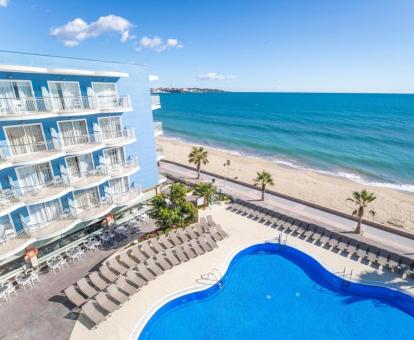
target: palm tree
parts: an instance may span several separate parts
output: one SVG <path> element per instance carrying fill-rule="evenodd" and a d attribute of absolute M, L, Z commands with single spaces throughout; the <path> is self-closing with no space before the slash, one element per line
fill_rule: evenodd
<path fill-rule="evenodd" d="M 254 185 L 256 186 L 260 186 L 261 188 L 262 195 L 261 196 L 261 200 L 263 201 L 266 188 L 267 185 L 274 185 L 273 179 L 270 173 L 267 172 L 263 170 L 264 171 L 258 172 L 257 171 L 257 176 L 254 180 Z"/>
<path fill-rule="evenodd" d="M 201 165 L 206 165 L 208 162 L 208 151 L 206 150 L 202 147 L 198 147 L 194 146 L 191 151 L 188 157 L 188 160 L 190 164 L 195 164 L 197 168 L 198 176 L 197 174 L 197 179 L 201 178 L 200 177 Z"/>
<path fill-rule="evenodd" d="M 353 210 L 352 215 L 357 217 L 357 225 L 355 231 L 356 234 L 360 234 L 361 230 L 361 225 L 362 219 L 367 209 L 369 204 L 373 202 L 376 198 L 375 193 L 370 193 L 365 189 L 360 191 L 356 191 L 352 193 L 353 198 L 347 198 L 346 201 L 352 202 L 355 206 L 355 210 Z M 372 208 L 367 212 L 373 216 L 375 216 L 375 212 Z"/>
<path fill-rule="evenodd" d="M 207 207 L 209 202 L 210 201 L 212 196 L 216 193 L 216 190 L 214 186 L 210 183 L 198 183 L 194 190 L 195 195 L 196 194 L 204 197 L 204 207 Z"/>

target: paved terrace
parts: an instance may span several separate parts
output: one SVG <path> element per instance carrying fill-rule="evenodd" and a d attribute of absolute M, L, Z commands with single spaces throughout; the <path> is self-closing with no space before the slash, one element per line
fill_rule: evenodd
<path fill-rule="evenodd" d="M 154 312 L 171 299 L 176 297 L 187 291 L 198 289 L 204 289 L 208 286 L 200 284 L 196 281 L 203 274 L 207 274 L 217 267 L 223 275 L 232 257 L 242 249 L 254 243 L 263 242 L 276 238 L 281 233 L 274 229 L 261 223 L 226 210 L 226 206 L 215 206 L 200 212 L 200 216 L 212 215 L 214 221 L 222 226 L 230 237 L 218 242 L 218 248 L 172 268 L 145 286 L 119 309 L 113 312 L 111 316 L 100 324 L 95 329 L 91 329 L 85 317 L 81 315 L 72 332 L 71 339 L 76 340 L 105 339 L 134 340 L 138 338 L 138 334 Z M 388 271 L 382 272 L 374 268 L 306 241 L 289 235 L 286 243 L 312 256 L 332 272 L 341 273 L 346 268 L 347 275 L 352 269 L 353 273 L 352 280 L 364 283 L 391 287 L 414 295 L 414 280 L 405 280 Z M 349 295 L 344 294 L 344 303 L 350 303 Z M 351 303 L 356 303 L 360 300 L 355 297 Z"/>
<path fill-rule="evenodd" d="M 55 274 L 47 271 L 41 273 L 40 278 L 41 282 L 26 291 L 22 289 L 18 289 L 18 296 L 12 296 L 11 301 L 7 302 L 0 300 L 0 339 L 42 340 L 44 339 L 65 340 L 69 338 L 79 314 L 71 312 L 73 307 L 66 299 L 62 292 L 70 285 L 86 275 L 91 271 L 96 270 L 103 261 L 125 245 L 127 241 L 115 244 L 112 248 L 98 250 L 85 254 L 80 261 L 66 266 L 62 271 Z M 153 225 L 148 225 L 141 228 L 140 233 L 135 236 L 135 239 L 140 235 L 153 229 Z"/>
<path fill-rule="evenodd" d="M 265 202 L 259 201 L 261 194 L 259 190 L 229 181 L 224 182 L 224 180 L 214 176 L 203 173 L 201 175 L 201 181 L 211 182 L 214 178 L 216 187 L 222 190 L 222 192 L 247 201 L 254 201 L 254 203 L 304 221 L 340 231 L 353 231 L 356 225 L 356 221 L 342 217 L 290 200 L 266 193 Z M 393 250 L 413 258 L 414 260 L 414 237 L 410 238 L 404 237 L 394 233 L 378 229 L 368 225 L 362 224 L 363 237 L 371 242 L 375 242 L 390 250 Z M 179 179 L 192 183 L 197 183 L 196 179 L 197 175 L 196 171 L 186 167 L 162 161 L 160 167 L 161 172 L 165 173 Z"/>

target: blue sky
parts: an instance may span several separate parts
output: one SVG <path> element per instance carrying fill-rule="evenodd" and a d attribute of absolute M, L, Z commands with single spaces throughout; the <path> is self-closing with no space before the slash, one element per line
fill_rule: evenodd
<path fill-rule="evenodd" d="M 379 92 L 414 92 L 414 1 L 410 0 L 312 0 L 268 0 L 152 1 L 90 0 L 86 1 L 0 0 L 0 49 L 124 61 L 148 64 L 150 73 L 160 79 L 152 82 L 152 86 L 195 86 L 247 91 Z"/>

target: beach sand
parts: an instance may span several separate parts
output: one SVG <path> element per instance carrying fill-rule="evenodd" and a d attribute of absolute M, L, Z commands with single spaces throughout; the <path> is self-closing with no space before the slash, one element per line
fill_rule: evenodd
<path fill-rule="evenodd" d="M 228 160 L 232 161 L 228 171 L 228 177 L 252 184 L 257 171 L 265 170 L 272 174 L 275 185 L 269 189 L 339 211 L 350 214 L 353 208 L 346 202 L 346 198 L 351 196 L 352 192 L 365 188 L 370 191 L 374 192 L 377 197 L 372 206 L 376 213 L 375 217 L 365 215 L 366 219 L 392 227 L 414 232 L 414 195 L 392 189 L 364 185 L 342 178 L 322 174 L 312 171 L 283 167 L 270 161 L 249 157 L 237 155 L 207 147 L 209 163 L 202 168 L 217 174 L 224 174 L 224 163 Z M 164 148 L 166 159 L 188 165 L 188 155 L 192 145 L 166 137 L 158 137 L 156 142 Z"/>

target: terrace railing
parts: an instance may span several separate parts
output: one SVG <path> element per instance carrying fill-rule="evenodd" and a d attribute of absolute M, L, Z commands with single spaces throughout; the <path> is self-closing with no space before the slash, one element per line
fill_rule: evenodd
<path fill-rule="evenodd" d="M 56 152 L 61 150 L 61 144 L 59 139 L 55 138 L 51 140 L 33 143 L 9 143 L 6 147 L 5 145 L 0 147 L 0 158 L 3 162 L 10 158 L 40 152 Z M 3 140 L 2 144 L 7 144 L 7 142 Z"/>
<path fill-rule="evenodd" d="M 68 112 L 101 110 L 106 111 L 124 109 L 131 109 L 131 102 L 129 94 L 120 97 L 112 96 L 86 96 L 64 97 L 30 97 L 15 99 L 17 98 L 0 98 L 0 116 L 7 117 L 7 116 L 24 115 L 39 113 L 68 113 Z"/>

